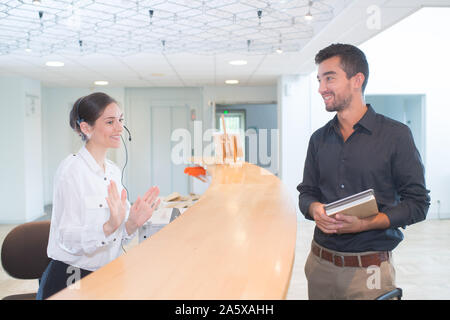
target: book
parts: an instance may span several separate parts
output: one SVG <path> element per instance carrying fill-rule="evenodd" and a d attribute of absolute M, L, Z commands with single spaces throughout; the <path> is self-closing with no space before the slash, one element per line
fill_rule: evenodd
<path fill-rule="evenodd" d="M 375 197 L 374 191 L 373 189 L 369 189 L 364 191 L 350 196 L 336 201 L 325 205 L 324 207 L 326 212 L 329 217 L 338 213 L 354 216 L 361 218 L 365 218 L 374 215 L 378 213 L 378 208 Z"/>

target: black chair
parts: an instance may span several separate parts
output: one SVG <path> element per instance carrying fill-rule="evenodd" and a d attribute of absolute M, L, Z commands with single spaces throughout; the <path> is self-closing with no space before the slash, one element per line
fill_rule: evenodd
<path fill-rule="evenodd" d="M 401 300 L 402 296 L 402 292 L 403 293 L 401 288 L 397 288 L 395 289 L 390 291 L 376 298 L 375 300 L 392 300 L 394 299 Z"/>
<path fill-rule="evenodd" d="M 31 222 L 20 225 L 10 231 L 4 240 L 1 252 L 1 259 L 3 268 L 11 277 L 19 279 L 40 279 L 50 261 L 47 255 L 47 249 L 50 227 L 50 221 Z M 8 296 L 3 298 L 3 300 L 32 300 L 36 298 L 36 293 L 27 293 Z"/>

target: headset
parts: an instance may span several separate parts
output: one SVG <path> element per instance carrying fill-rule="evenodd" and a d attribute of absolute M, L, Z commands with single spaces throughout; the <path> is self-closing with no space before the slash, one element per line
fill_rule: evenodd
<path fill-rule="evenodd" d="M 85 97 L 84 95 L 78 102 L 75 109 L 76 109 L 76 113 L 77 117 L 76 123 L 80 126 L 81 122 L 84 122 L 84 119 L 80 118 L 79 113 L 79 107 L 82 101 Z M 81 132 L 81 127 L 80 130 Z"/>

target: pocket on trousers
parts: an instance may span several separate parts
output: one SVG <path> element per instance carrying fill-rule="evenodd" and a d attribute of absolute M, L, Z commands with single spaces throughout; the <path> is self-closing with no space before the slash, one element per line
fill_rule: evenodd
<path fill-rule="evenodd" d="M 312 272 L 314 268 L 315 262 L 314 256 L 313 256 L 312 252 L 310 252 L 306 261 L 304 269 L 305 275 L 307 279 L 308 279 Z"/>

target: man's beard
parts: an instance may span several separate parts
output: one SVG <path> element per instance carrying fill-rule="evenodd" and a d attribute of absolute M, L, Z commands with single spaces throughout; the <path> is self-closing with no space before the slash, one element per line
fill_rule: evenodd
<path fill-rule="evenodd" d="M 344 98 L 340 97 L 337 96 L 333 94 L 333 103 L 330 105 L 325 104 L 326 108 L 326 109 L 328 112 L 332 112 L 336 111 L 338 112 L 343 110 L 347 108 L 350 104 L 352 100 L 352 95 L 350 94 Z"/>

